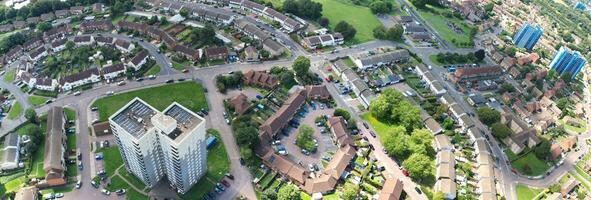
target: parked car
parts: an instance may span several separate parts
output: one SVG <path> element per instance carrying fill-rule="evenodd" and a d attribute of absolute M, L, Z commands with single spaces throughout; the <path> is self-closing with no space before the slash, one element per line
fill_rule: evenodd
<path fill-rule="evenodd" d="M 91 111 L 97 111 L 98 109 L 98 107 L 93 107 L 92 106 Z"/>
<path fill-rule="evenodd" d="M 222 179 L 221 182 L 224 186 L 229 187 L 230 187 L 230 185 L 226 180 Z"/>
<path fill-rule="evenodd" d="M 126 82 L 125 81 L 121 81 L 117 83 L 118 86 L 122 86 L 126 84 Z"/>
<path fill-rule="evenodd" d="M 74 93 L 75 96 L 79 96 L 81 93 L 82 92 L 78 91 Z"/>
<path fill-rule="evenodd" d="M 83 170 L 83 165 L 81 161 L 79 161 L 78 164 L 78 168 L 79 170 Z"/>
<path fill-rule="evenodd" d="M 120 189 L 116 191 L 116 194 L 119 196 L 124 195 L 126 193 L 126 189 Z"/>
<path fill-rule="evenodd" d="M 367 129 L 369 129 L 369 124 L 368 126 L 367 122 L 363 122 L 363 126 Z"/>
<path fill-rule="evenodd" d="M 103 194 L 108 196 L 112 193 L 108 190 L 104 189 L 100 192 Z"/>
<path fill-rule="evenodd" d="M 80 189 L 82 184 L 81 180 L 78 180 L 75 187 L 76 189 Z"/>
<path fill-rule="evenodd" d="M 170 80 L 165 81 L 165 83 L 173 83 L 175 81 L 172 79 L 168 79 Z"/>
<path fill-rule="evenodd" d="M 369 131 L 370 135 L 375 138 L 377 137 L 375 133 L 373 131 Z"/>
<path fill-rule="evenodd" d="M 99 188 L 99 184 L 97 183 L 93 180 L 92 179 L 91 184 L 92 186 L 98 189 Z"/>
<path fill-rule="evenodd" d="M 228 173 L 227 173 L 224 175 L 230 179 L 230 180 L 234 180 L 234 176 L 232 174 Z"/>
<path fill-rule="evenodd" d="M 64 196 L 64 194 L 62 193 L 57 193 L 53 196 L 56 198 L 63 198 Z"/>

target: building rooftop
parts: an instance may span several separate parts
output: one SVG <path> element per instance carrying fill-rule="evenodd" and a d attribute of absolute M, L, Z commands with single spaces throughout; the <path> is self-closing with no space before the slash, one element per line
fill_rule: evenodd
<path fill-rule="evenodd" d="M 175 131 L 168 134 L 169 138 L 175 141 L 182 141 L 184 137 L 189 134 L 185 134 L 192 132 L 199 124 L 204 122 L 204 120 L 188 109 L 179 104 L 175 102 L 164 111 L 164 115 L 170 117 L 170 119 L 174 120 L 176 126 Z"/>
<path fill-rule="evenodd" d="M 135 98 L 135 99 L 131 101 L 118 112 L 110 118 L 112 121 L 134 136 L 134 137 L 139 138 L 143 136 L 149 128 L 153 127 L 151 119 L 157 112 L 157 110 L 153 108 L 139 98 Z"/>

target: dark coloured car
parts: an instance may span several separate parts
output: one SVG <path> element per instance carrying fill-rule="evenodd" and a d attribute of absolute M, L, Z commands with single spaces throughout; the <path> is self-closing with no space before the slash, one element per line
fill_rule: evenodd
<path fill-rule="evenodd" d="M 369 129 L 369 125 L 365 122 L 363 122 L 363 126 L 367 129 Z"/>
<path fill-rule="evenodd" d="M 375 138 L 377 137 L 375 133 L 373 131 L 369 131 L 370 135 Z"/>
<path fill-rule="evenodd" d="M 173 83 L 175 81 L 172 79 L 170 79 L 165 82 L 166 83 Z"/>

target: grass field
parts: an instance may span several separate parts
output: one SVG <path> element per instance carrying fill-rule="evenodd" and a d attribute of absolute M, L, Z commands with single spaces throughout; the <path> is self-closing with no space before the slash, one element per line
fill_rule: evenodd
<path fill-rule="evenodd" d="M 567 123 L 566 123 L 564 119 L 559 120 L 559 123 L 563 125 L 565 129 L 567 129 L 574 132 L 579 133 L 579 134 L 585 132 L 586 130 L 587 129 L 585 120 L 578 118 L 574 118 L 583 126 L 579 127 L 573 126 Z"/>
<path fill-rule="evenodd" d="M 341 21 L 345 21 L 352 25 L 357 31 L 355 38 L 351 41 L 354 43 L 361 43 L 369 41 L 375 39 L 373 35 L 373 29 L 381 25 L 377 18 L 373 15 L 369 8 L 361 6 L 356 5 L 342 1 L 328 0 L 313 0 L 319 2 L 323 5 L 322 15 L 330 20 L 329 27 L 333 28 Z"/>
<path fill-rule="evenodd" d="M 519 183 L 516 187 L 517 199 L 520 200 L 531 200 L 543 191 L 544 190 L 540 189 L 531 188 L 527 186 L 520 184 Z"/>
<path fill-rule="evenodd" d="M 69 120 L 76 120 L 76 111 L 70 108 L 64 108 L 64 112 L 66 116 L 66 119 Z"/>
<path fill-rule="evenodd" d="M 130 182 L 133 185 L 138 188 L 144 188 L 146 187 L 144 183 L 138 178 L 134 175 L 133 174 L 129 174 L 124 167 L 123 167 L 119 169 L 119 175 Z"/>
<path fill-rule="evenodd" d="M 6 192 L 14 192 L 18 190 L 23 185 L 25 180 L 25 176 L 21 176 L 17 178 L 7 182 L 4 186 L 6 190 Z"/>
<path fill-rule="evenodd" d="M 12 69 L 8 71 L 7 71 L 4 76 L 4 81 L 8 83 L 12 83 L 14 81 L 16 73 L 16 69 Z"/>
<path fill-rule="evenodd" d="M 472 41 L 469 34 L 472 27 L 468 25 L 463 21 L 457 18 L 449 18 L 439 14 L 436 14 L 427 10 L 421 9 L 416 9 L 421 17 L 426 21 L 447 41 L 451 43 L 455 46 L 459 43 L 467 43 Z M 447 22 L 452 22 L 458 26 L 463 30 L 463 34 L 458 34 L 448 27 Z M 445 9 L 430 6 L 431 9 L 441 12 L 445 12 Z"/>
<path fill-rule="evenodd" d="M 11 108 L 10 109 L 8 113 L 8 114 L 7 118 L 12 120 L 16 119 L 20 116 L 23 111 L 22 109 L 23 109 L 20 103 L 21 102 L 15 102 Z"/>
<path fill-rule="evenodd" d="M 110 115 L 111 115 L 134 98 L 138 97 L 145 101 L 157 109 L 162 110 L 169 106 L 172 102 L 177 102 L 186 107 L 194 111 L 197 111 L 202 108 L 208 109 L 202 85 L 192 82 L 184 82 L 182 83 L 170 84 L 162 86 L 143 89 L 115 95 L 99 99 L 92 104 L 94 106 L 99 108 L 99 121 L 106 121 Z"/>
<path fill-rule="evenodd" d="M 159 74 L 159 73 L 161 69 L 159 65 L 156 64 L 154 65 L 148 70 L 144 73 L 144 76 L 156 75 Z"/>
<path fill-rule="evenodd" d="M 195 199 L 195 197 L 201 197 L 213 189 L 214 185 L 213 181 L 219 181 L 229 170 L 229 160 L 224 146 L 219 135 L 216 135 L 218 141 L 216 145 L 208 151 L 207 164 L 207 173 L 205 177 L 201 178 L 201 180 L 192 187 L 188 192 L 181 196 L 181 199 L 185 199 L 187 200 L 191 199 Z"/>
<path fill-rule="evenodd" d="M 518 159 L 511 162 L 512 167 L 513 167 L 521 173 L 532 176 L 542 175 L 543 174 L 549 169 L 549 167 L 547 163 L 537 158 L 533 152 L 532 150 L 531 152 L 524 156 Z M 530 168 L 531 173 L 525 173 L 524 169 L 527 164 Z M 510 157 L 512 156 L 507 156 Z"/>
<path fill-rule="evenodd" d="M 32 106 L 38 106 L 44 104 L 48 99 L 47 97 L 37 96 L 36 95 L 32 95 L 27 98 L 29 102 Z"/>
<path fill-rule="evenodd" d="M 108 176 L 109 176 L 113 175 L 117 168 L 121 166 L 123 163 L 118 147 L 108 147 L 106 148 L 102 148 L 97 150 L 97 152 L 103 152 L 104 162 L 104 168 L 107 175 Z"/>
<path fill-rule="evenodd" d="M 370 125 L 376 132 L 380 139 L 384 137 L 388 130 L 391 126 L 387 124 L 383 123 L 379 121 L 375 118 L 368 112 L 360 116 L 365 121 L 367 121 Z"/>

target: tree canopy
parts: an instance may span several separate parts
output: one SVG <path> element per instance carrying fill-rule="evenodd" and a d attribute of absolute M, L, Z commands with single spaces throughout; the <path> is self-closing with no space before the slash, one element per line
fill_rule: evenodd
<path fill-rule="evenodd" d="M 338 32 L 342 34 L 345 40 L 348 40 L 354 38 L 357 32 L 357 30 L 351 25 L 345 21 L 341 21 L 335 26 L 334 31 L 337 32 Z"/>
<path fill-rule="evenodd" d="M 381 14 L 388 13 L 392 11 L 393 7 L 392 3 L 388 1 L 377 0 L 372 2 L 369 5 L 370 10 L 374 13 L 377 14 Z"/>
<path fill-rule="evenodd" d="M 480 121 L 490 127 L 493 124 L 500 121 L 501 117 L 501 113 L 488 107 L 480 107 L 482 108 L 478 108 L 476 112 Z"/>
<path fill-rule="evenodd" d="M 292 184 L 285 184 L 278 190 L 277 197 L 280 200 L 300 200 L 301 198 L 300 191 L 298 187 Z"/>
<path fill-rule="evenodd" d="M 498 122 L 491 124 L 491 131 L 493 135 L 494 136 L 501 139 L 505 138 L 511 135 L 513 132 L 508 126 L 499 122 Z"/>
<path fill-rule="evenodd" d="M 408 172 L 410 177 L 415 180 L 420 180 L 428 178 L 433 174 L 434 168 L 434 164 L 429 158 L 429 157 L 423 154 L 412 154 L 408 159 L 404 160 L 402 164 L 404 167 Z"/>
<path fill-rule="evenodd" d="M 314 131 L 315 130 L 311 127 L 306 125 L 300 125 L 298 134 L 296 138 L 296 145 L 302 149 L 304 149 L 308 151 L 309 152 L 313 152 L 316 148 L 313 135 Z"/>
<path fill-rule="evenodd" d="M 393 89 L 388 88 L 384 90 L 381 95 L 373 100 L 370 104 L 370 111 L 372 115 L 377 119 L 383 122 L 390 124 L 399 124 L 403 126 L 408 130 L 411 131 L 415 128 L 419 128 L 423 125 L 420 116 L 420 109 L 414 106 L 408 101 L 405 99 L 401 93 Z"/>
<path fill-rule="evenodd" d="M 283 3 L 283 10 L 288 13 L 291 13 L 301 18 L 314 20 L 320 18 L 322 15 L 322 4 L 311 0 L 285 0 Z"/>

